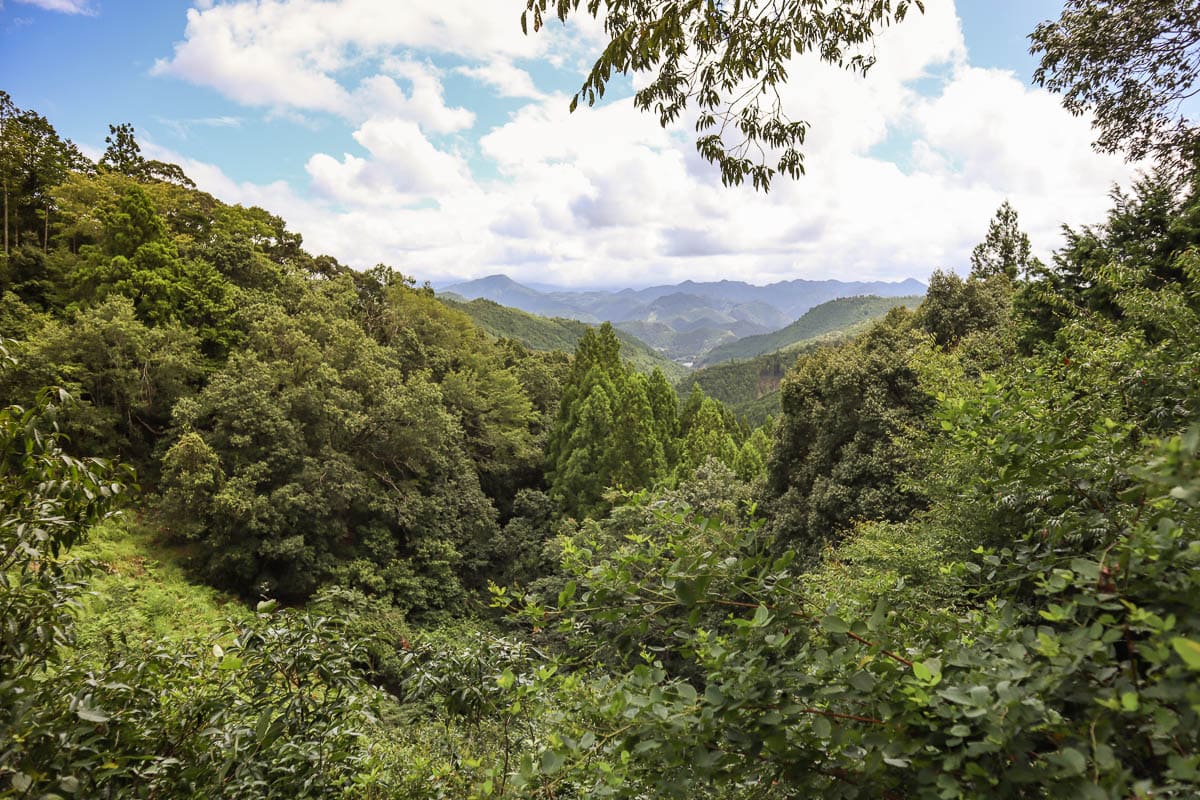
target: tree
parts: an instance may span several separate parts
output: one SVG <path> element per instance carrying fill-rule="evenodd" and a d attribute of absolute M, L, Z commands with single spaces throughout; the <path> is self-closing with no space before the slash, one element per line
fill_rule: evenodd
<path fill-rule="evenodd" d="M 10 217 L 10 192 L 12 191 L 19 162 L 19 149 L 18 136 L 20 129 L 16 122 L 19 111 L 6 92 L 0 91 L 0 187 L 3 193 L 3 252 L 7 255 L 10 251 L 9 221 Z"/>
<path fill-rule="evenodd" d="M 768 468 L 768 496 L 773 500 L 773 526 L 781 544 L 812 558 L 828 543 L 839 540 L 852 521 L 862 519 L 904 520 L 923 500 L 898 479 L 915 463 L 914 449 L 905 439 L 923 428 L 932 400 L 922 390 L 910 359 L 916 342 L 909 313 L 897 308 L 865 334 L 845 345 L 824 347 L 802 357 L 780 387 L 782 414 Z"/>
<path fill-rule="evenodd" d="M 1018 214 L 1006 199 L 990 223 L 985 240 L 975 247 L 971 255 L 972 275 L 982 278 L 1002 274 L 1013 280 L 1030 269 L 1033 263 L 1029 238 L 1018 226 Z"/>
<path fill-rule="evenodd" d="M 1137 179 L 1129 192 L 1116 188 L 1111 193 L 1112 204 L 1104 223 L 1079 229 L 1064 227 L 1065 246 L 1055 253 L 1052 265 L 1035 269 L 1014 297 L 1026 347 L 1052 339 L 1066 322 L 1083 308 L 1114 320 L 1124 313 L 1114 292 L 1114 282 L 1102 279 L 1102 273 L 1115 267 L 1140 269 L 1144 289 L 1159 291 L 1175 286 L 1185 277 L 1180 258 L 1200 243 L 1200 185 L 1183 181 L 1168 168 Z"/>
<path fill-rule="evenodd" d="M 613 74 L 645 73 L 649 81 L 635 94 L 634 103 L 642 111 L 655 111 L 665 127 L 694 106 L 698 151 L 706 160 L 719 166 L 724 184 L 737 186 L 749 178 L 755 188 L 767 190 L 775 173 L 797 178 L 803 171 L 802 147 L 809 123 L 790 119 L 782 105 L 777 86 L 786 81 L 792 58 L 810 53 L 837 67 L 864 75 L 874 62 L 865 47 L 881 30 L 904 19 L 911 8 L 924 9 L 921 0 L 838 0 L 826 3 L 801 2 L 773 3 L 760 0 L 725 2 L 652 3 L 641 0 L 592 0 L 585 5 L 579 0 L 526 0 L 522 28 L 538 31 L 552 15 L 562 21 L 584 12 L 602 21 L 608 42 L 570 105 L 574 111 L 582 101 L 592 105 L 602 98 Z"/>
<path fill-rule="evenodd" d="M 613 483 L 618 487 L 635 490 L 649 487 L 665 473 L 667 464 L 663 444 L 658 435 L 658 426 L 649 397 L 649 381 L 640 373 L 630 373 L 620 391 L 614 415 L 613 450 Z"/>
<path fill-rule="evenodd" d="M 6 797 L 169 797 L 212 796 L 317 798 L 342 795 L 365 761 L 358 734 L 370 722 L 366 701 L 369 691 L 351 665 L 362 658 L 361 643 L 345 636 L 340 621 L 311 613 L 274 613 L 274 603 L 260 603 L 257 614 L 214 644 L 194 641 L 190 650 L 162 642 L 132 648 L 122 632 L 103 652 L 84 652 L 76 646 L 74 616 L 90 575 L 87 561 L 68 557 L 68 550 L 128 499 L 127 471 L 107 461 L 69 456 L 52 417 L 72 400 L 63 390 L 42 390 L 30 405 L 0 407 L 0 682 L 0 794 Z M 0 342 L 0 376 L 12 364 L 6 349 Z"/>
<path fill-rule="evenodd" d="M 1059 20 L 1040 23 L 1031 36 L 1033 54 L 1042 54 L 1034 81 L 1063 95 L 1063 103 L 1073 114 L 1092 113 L 1098 136 L 1094 146 L 1105 152 L 1123 152 L 1131 160 L 1153 157 L 1163 165 L 1182 166 L 1197 157 L 1197 133 L 1192 102 L 1200 90 L 1200 3 L 1195 0 L 1067 0 Z"/>
<path fill-rule="evenodd" d="M 191 188 L 196 186 L 178 165 L 155 160 L 148 160 L 142 155 L 140 146 L 136 140 L 134 127 L 129 122 L 116 125 L 109 125 L 109 134 L 105 139 L 107 147 L 99 163 L 100 168 L 122 174 L 143 181 L 160 181 L 174 183 Z"/>
<path fill-rule="evenodd" d="M 35 112 L 18 108 L 7 94 L 0 90 L 0 188 L 3 192 L 4 252 L 8 254 L 21 245 L 22 232 L 33 230 L 41 241 L 43 253 L 49 250 L 50 218 L 53 198 L 51 189 L 64 181 L 69 171 L 86 169 L 89 163 L 72 142 L 62 139 L 46 118 Z"/>
<path fill-rule="evenodd" d="M 691 478 L 698 468 L 711 458 L 715 458 L 726 466 L 733 467 L 738 453 L 738 448 L 728 429 L 722 404 L 711 397 L 702 397 L 701 403 L 691 418 L 680 449 L 680 455 L 677 471 L 681 478 Z"/>
<path fill-rule="evenodd" d="M 916 313 L 916 323 L 933 335 L 937 344 L 947 346 L 955 344 L 972 332 L 996 328 L 1007 318 L 1011 305 L 1012 285 L 1005 274 L 1001 273 L 985 278 L 974 273 L 965 281 L 955 274 L 938 270 L 933 272 L 930 278 L 926 295 Z"/>

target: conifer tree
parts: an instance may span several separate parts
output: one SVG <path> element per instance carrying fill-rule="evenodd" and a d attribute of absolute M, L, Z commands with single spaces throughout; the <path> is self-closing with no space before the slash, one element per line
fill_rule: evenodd
<path fill-rule="evenodd" d="M 679 458 L 676 445 L 679 434 L 679 406 L 678 395 L 660 369 L 656 368 L 649 377 L 646 390 L 654 422 L 654 431 L 656 439 L 661 443 L 667 468 L 672 468 Z"/>
<path fill-rule="evenodd" d="M 715 457 L 727 466 L 733 467 L 739 451 L 727 428 L 721 404 L 713 398 L 703 397 L 690 425 L 681 447 L 681 456 L 677 471 L 680 477 L 688 477 L 710 457 Z"/>
<path fill-rule="evenodd" d="M 1016 279 L 1018 275 L 1029 270 L 1035 261 L 1031 256 L 1031 247 L 1028 235 L 1020 230 L 1016 211 L 1006 199 L 997 211 L 990 224 L 985 240 L 973 250 L 971 258 L 973 276 L 984 278 L 999 274 L 1007 275 L 1011 279 Z"/>
<path fill-rule="evenodd" d="M 628 489 L 637 489 L 648 487 L 666 471 L 666 465 L 663 444 L 658 435 L 656 422 L 648 394 L 648 382 L 644 375 L 634 373 L 629 375 L 619 397 L 619 404 L 616 410 L 612 460 L 614 471 L 612 477 L 615 486 Z"/>

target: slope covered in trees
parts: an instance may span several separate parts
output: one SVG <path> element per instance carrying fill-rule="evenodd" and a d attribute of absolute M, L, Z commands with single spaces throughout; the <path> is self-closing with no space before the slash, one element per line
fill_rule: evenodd
<path fill-rule="evenodd" d="M 680 402 L 662 374 L 630 370 L 611 325 L 584 331 L 573 354 L 540 353 L 492 336 L 385 266 L 361 273 L 306 252 L 278 218 L 197 193 L 178 169 L 140 159 L 131 128 L 114 127 L 105 158 L 45 180 L 6 184 L 10 241 L 0 263 L 0 731 L 0 795 L 18 797 L 568 798 L 1196 797 L 1200 779 L 1200 170 L 1174 147 L 1192 129 L 1149 125 L 1147 145 L 1171 150 L 1162 170 L 1117 193 L 1106 220 L 1068 234 L 1049 266 L 1030 258 L 1015 210 L 1003 205 L 973 258 L 971 274 L 935 273 L 918 308 L 893 310 L 857 338 L 804 351 L 783 378 L 777 425 L 747 431 L 728 408 L 696 388 Z M 679 15 L 719 13 L 720 7 L 624 6 L 600 66 L 617 67 L 645 41 L 679 41 Z M 872 17 L 811 17 L 843 28 L 782 44 L 769 39 L 803 10 L 724 39 L 783 47 L 862 40 L 893 10 Z M 1109 102 L 1101 61 L 1045 31 L 1048 68 L 1084 82 L 1074 103 Z M 189 575 L 227 588 L 151 592 L 154 557 L 185 557 Z M 70 151 L 35 114 L 14 109 L 3 117 L 4 146 L 37 129 L 53 151 Z M 1070 3 L 1063 25 L 1087 24 L 1135 2 Z M 1107 131 L 1138 110 L 1136 91 L 1099 118 Z M 200 620 L 202 631 L 161 631 L 165 609 Z M 766 176 L 713 151 L 727 171 L 763 182 Z M 113 574 L 98 577 L 82 555 L 95 553 Z M 213 619 L 216 599 L 232 604 L 226 623 Z"/>
<path fill-rule="evenodd" d="M 705 354 L 697 366 L 704 367 L 735 359 L 749 359 L 764 354 L 787 349 L 818 339 L 851 335 L 862 330 L 872 321 L 885 315 L 890 309 L 900 306 L 914 307 L 920 303 L 921 295 L 893 297 L 857 296 L 832 300 L 808 310 L 801 317 L 782 329 L 771 333 L 745 337 L 716 347 Z"/>
<path fill-rule="evenodd" d="M 482 298 L 464 302 L 442 295 L 437 295 L 441 301 L 464 312 L 481 328 L 496 337 L 514 339 L 531 350 L 572 352 L 590 326 L 577 320 L 560 317 L 546 318 Z M 677 380 L 687 373 L 687 369 L 659 353 L 632 335 L 618 329 L 615 333 L 622 346 L 622 357 L 640 371 L 648 374 L 660 368 L 669 379 Z"/>

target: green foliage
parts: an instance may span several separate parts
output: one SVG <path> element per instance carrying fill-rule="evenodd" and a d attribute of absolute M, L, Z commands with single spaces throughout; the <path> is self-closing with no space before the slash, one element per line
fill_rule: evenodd
<path fill-rule="evenodd" d="M 1143 288 L 1152 289 L 1177 284 L 1183 277 L 1178 265 L 1180 254 L 1200 243 L 1200 199 L 1194 177 L 1184 182 L 1162 172 L 1136 180 L 1130 194 L 1115 188 L 1111 195 L 1113 205 L 1104 223 L 1077 231 L 1065 228 L 1067 243 L 1055 256 L 1053 267 L 1039 267 L 1014 299 L 1021 313 L 1022 341 L 1028 349 L 1053 338 L 1065 322 L 1082 313 L 1095 313 L 1115 319 L 1123 313 L 1117 302 L 1112 282 L 1099 277 L 1111 263 L 1143 269 Z"/>
<path fill-rule="evenodd" d="M 972 277 L 986 278 L 997 275 L 1003 275 L 1013 280 L 1037 267 L 1036 259 L 1031 258 L 1031 247 L 1028 236 L 1019 229 L 1017 212 L 1006 200 L 997 211 L 989 226 L 985 240 L 975 247 L 971 255 Z"/>
<path fill-rule="evenodd" d="M 57 208 L 50 190 L 65 178 L 69 171 L 86 169 L 91 166 L 72 142 L 60 138 L 51 124 L 45 118 L 33 111 L 18 108 L 7 93 L 0 90 L 0 206 L 3 216 L 3 247 L 0 256 L 11 256 L 24 245 L 46 252 L 49 247 L 51 220 Z"/>
<path fill-rule="evenodd" d="M 680 458 L 676 468 L 677 474 L 683 477 L 689 477 L 702 465 L 710 459 L 715 459 L 727 467 L 733 467 L 738 454 L 738 449 L 730 430 L 723 408 L 719 402 L 709 397 L 702 397 L 700 405 L 688 420 L 680 451 Z"/>
<path fill-rule="evenodd" d="M 666 473 L 671 442 L 659 437 L 676 429 L 674 404 L 668 399 L 666 380 L 659 372 L 650 380 L 626 368 L 620 358 L 620 344 L 611 325 L 606 322 L 597 329 L 588 329 L 580 340 L 564 386 L 559 413 L 548 442 L 547 478 L 551 495 L 566 513 L 583 516 L 597 514 L 606 508 L 605 492 L 611 487 L 629 490 L 647 488 Z"/>
<path fill-rule="evenodd" d="M 1003 271 L 985 275 L 977 271 L 965 280 L 951 272 L 935 271 L 930 278 L 928 292 L 916 315 L 916 323 L 933 336 L 937 344 L 945 346 L 956 345 L 971 333 L 999 328 L 1008 321 L 1011 311 L 1013 288 L 1012 279 Z"/>
<path fill-rule="evenodd" d="M 768 468 L 768 490 L 775 514 L 773 525 L 782 544 L 810 556 L 837 537 L 855 519 L 901 520 L 921 504 L 920 496 L 898 484 L 898 478 L 913 465 L 912 449 L 905 441 L 920 434 L 931 400 L 921 389 L 909 358 L 920 338 L 912 329 L 911 316 L 897 309 L 873 329 L 843 347 L 823 347 L 800 359 L 782 386 L 782 411 L 774 450 Z"/>
<path fill-rule="evenodd" d="M 95 564 L 88 577 L 88 591 L 80 596 L 80 608 L 74 624 L 75 638 L 84 655 L 112 651 L 120 641 L 134 648 L 146 645 L 153 647 L 165 640 L 176 642 L 201 640 L 226 634 L 229 616 L 237 616 L 242 623 L 250 616 L 228 596 L 190 580 L 182 566 L 189 553 L 167 543 L 162 533 L 131 513 L 127 512 L 90 529 L 85 541 L 72 549 L 71 558 Z"/>
<path fill-rule="evenodd" d="M 959 350 L 916 346 L 907 359 L 923 390 L 938 395 L 935 416 L 943 435 L 924 441 L 914 482 L 931 504 L 902 523 L 862 523 L 806 575 L 794 551 L 776 552 L 751 520 L 695 514 L 687 505 L 659 501 L 614 512 L 607 526 L 563 543 L 570 588 L 549 605 L 527 604 L 522 613 L 536 626 L 554 624 L 577 671 L 540 680 L 541 689 L 572 709 L 538 757 L 516 769 L 515 779 L 548 794 L 573 789 L 589 796 L 688 797 L 714 786 L 718 795 L 857 797 L 1193 796 L 1200 781 L 1196 670 L 1200 660 L 1200 541 L 1200 430 L 1196 408 L 1200 318 L 1192 306 L 1200 281 L 1200 259 L 1188 254 L 1179 265 L 1187 280 L 1172 287 L 1144 290 L 1144 269 L 1111 266 L 1099 276 L 1121 304 L 1121 323 L 1081 315 L 1064 328 L 1058 347 L 982 376 Z M 1147 334 L 1166 327 L 1176 332 L 1169 340 Z"/>
<path fill-rule="evenodd" d="M 698 369 L 681 385 L 681 389 L 690 384 L 729 407 L 736 415 L 751 424 L 764 424 L 770 416 L 779 416 L 779 388 L 785 375 L 800 355 L 808 349 L 803 347 L 796 350 L 764 354 L 744 361 L 729 361 Z"/>
<path fill-rule="evenodd" d="M 116 293 L 132 299 L 138 318 L 151 326 L 177 322 L 196 330 L 210 355 L 222 355 L 237 338 L 231 324 L 233 310 L 232 288 L 212 265 L 204 261 L 183 259 L 148 194 L 137 185 L 129 188 L 103 220 L 99 247 L 83 247 L 83 256 L 77 267 L 75 296 L 86 304 L 97 303 Z"/>
<path fill-rule="evenodd" d="M 458 602 L 475 560 L 496 530 L 495 511 L 481 491 L 456 421 L 436 384 L 422 371 L 406 378 L 386 349 L 363 336 L 353 323 L 312 312 L 293 318 L 269 309 L 251 328 L 246 349 L 231 358 L 196 397 L 176 406 L 175 421 L 184 433 L 164 457 L 163 517 L 177 534 L 205 544 L 199 557 L 204 573 L 218 585 L 248 597 L 259 593 L 304 598 L 331 576 L 390 598 L 403 607 L 433 610 Z"/>
<path fill-rule="evenodd" d="M 1132 162 L 1150 157 L 1173 169 L 1187 169 L 1196 155 L 1196 121 L 1187 117 L 1200 69 L 1200 6 L 1192 0 L 1161 2 L 1154 0 L 1067 0 L 1058 20 L 1043 22 L 1031 35 L 1033 53 L 1042 55 L 1034 80 L 1063 96 L 1063 105 L 1074 114 L 1091 113 L 1098 136 L 1094 146 L 1105 152 L 1123 152 Z"/>
<path fill-rule="evenodd" d="M 104 519 L 127 492 L 112 466 L 96 459 L 82 460 L 67 455 L 51 421 L 67 394 L 44 391 L 30 409 L 12 405 L 0 410 L 0 606 L 4 610 L 0 652 L 0 741 L 0 794 L 17 797 L 38 796 L 202 797 L 229 794 L 241 797 L 325 797 L 347 786 L 364 760 L 352 724 L 365 724 L 364 688 L 349 667 L 357 645 L 338 635 L 338 622 L 308 614 L 274 615 L 273 604 L 260 604 L 257 614 L 201 656 L 194 649 L 165 643 L 128 648 L 122 625 L 120 638 L 91 653 L 74 649 L 73 613 L 87 580 L 89 564 L 64 555 L 96 522 Z"/>
<path fill-rule="evenodd" d="M 186 175 L 178 165 L 146 159 L 141 155 L 141 149 L 136 140 L 134 127 L 128 123 L 109 126 L 109 135 L 105 137 L 106 149 L 97 165 L 99 169 L 111 171 L 142 181 L 160 181 L 176 183 L 189 188 L 195 188 L 195 184 Z"/>
<path fill-rule="evenodd" d="M 114 296 L 98 306 L 77 313 L 73 319 L 45 321 L 27 341 L 13 348 L 21 360 L 17 366 L 0 375 L 0 386 L 9 397 L 29 396 L 45 385 L 63 385 L 79 399 L 61 413 L 60 424 L 82 453 L 121 454 L 147 477 L 158 474 L 153 452 L 159 435 L 169 425 L 172 407 L 178 400 L 191 394 L 203 371 L 196 337 L 176 324 L 148 327 L 138 319 L 131 300 Z"/>

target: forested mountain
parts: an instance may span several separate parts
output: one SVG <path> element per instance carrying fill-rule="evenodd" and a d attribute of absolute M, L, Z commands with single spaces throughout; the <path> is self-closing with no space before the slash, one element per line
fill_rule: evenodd
<path fill-rule="evenodd" d="M 818 345 L 810 343 L 792 349 L 764 354 L 745 360 L 723 362 L 698 369 L 686 376 L 679 384 L 681 392 L 690 391 L 691 386 L 698 386 L 708 395 L 727 405 L 736 415 L 752 424 L 763 425 L 769 417 L 777 417 L 780 412 L 780 386 L 785 375 L 804 351 Z"/>
<path fill-rule="evenodd" d="M 467 314 L 481 328 L 495 337 L 513 339 L 534 350 L 572 352 L 590 325 L 577 320 L 559 317 L 548 318 L 522 311 L 482 298 L 471 301 L 456 299 L 451 295 L 438 293 L 438 300 Z M 648 374 L 660 368 L 669 379 L 676 382 L 688 373 L 686 368 L 661 354 L 634 336 L 620 329 L 614 332 L 622 345 L 622 357 L 640 371 Z"/>
<path fill-rule="evenodd" d="M 550 346 L 573 327 L 469 302 L 485 325 L 384 264 L 363 272 L 308 252 L 280 217 L 199 192 L 179 167 L 143 158 L 131 126 L 112 126 L 105 154 L 92 164 L 43 117 L 0 96 L 0 179 L 4 210 L 0 294 L 0 798 L 288 798 L 789 800 L 793 798 L 1191 798 L 1200 795 L 1200 178 L 1194 125 L 1171 115 L 1194 80 L 1200 12 L 1187 4 L 1114 3 L 1074 3 L 1032 38 L 1045 57 L 1040 75 L 1080 111 L 1097 104 L 1100 146 L 1160 157 L 1092 226 L 1069 229 L 1049 265 L 1034 258 L 1014 207 L 1002 204 L 972 256 L 970 273 L 934 272 L 921 302 L 893 308 L 853 336 L 711 367 L 680 397 L 662 371 L 631 368 L 614 325 L 582 326 L 571 353 L 525 346 L 518 335 Z M 885 4 L 860 20 L 848 5 L 800 4 L 763 19 L 754 3 L 627 6 L 584 89 L 601 93 L 614 69 L 650 71 L 639 101 L 667 116 L 681 109 L 681 54 L 702 59 L 700 118 L 749 74 L 773 85 L 800 41 L 834 62 L 909 6 Z M 762 110 L 743 119 L 742 134 L 772 144 L 773 168 L 708 137 L 699 146 L 730 184 L 799 172 L 803 132 Z M 751 429 L 712 393 L 756 403 L 779 385 L 775 422 Z M 648 299 L 675 319 L 695 311 L 705 285 L 693 284 Z M 549 6 L 533 2 L 526 21 L 536 33 Z"/>
<path fill-rule="evenodd" d="M 715 347 L 703 356 L 697 366 L 703 367 L 734 359 L 746 359 L 799 345 L 821 337 L 849 335 L 864 328 L 871 322 L 883 316 L 891 309 L 898 306 L 915 307 L 921 303 L 922 295 L 892 297 L 860 296 L 840 298 L 823 303 L 805 312 L 800 318 L 783 328 L 768 334 L 749 336 Z"/>
<path fill-rule="evenodd" d="M 484 298 L 542 316 L 572 318 L 591 323 L 608 321 L 675 360 L 691 364 L 716 347 L 750 336 L 772 333 L 784 327 L 815 306 L 840 297 L 868 295 L 887 297 L 913 296 L 924 291 L 923 285 L 912 279 L 897 283 L 791 280 L 758 287 L 741 281 L 698 282 L 688 281 L 675 285 L 613 291 L 536 290 L 499 275 L 444 287 L 443 293 L 468 299 Z"/>

